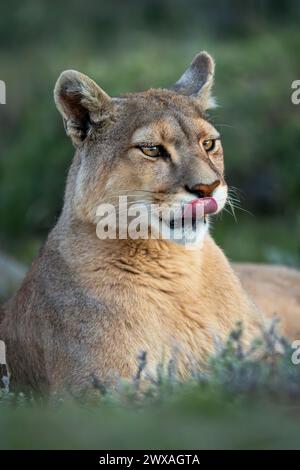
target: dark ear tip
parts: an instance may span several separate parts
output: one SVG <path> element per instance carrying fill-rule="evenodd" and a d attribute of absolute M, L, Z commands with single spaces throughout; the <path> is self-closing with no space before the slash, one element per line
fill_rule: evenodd
<path fill-rule="evenodd" d="M 208 74 L 214 75 L 215 65 L 215 64 L 214 60 L 211 55 L 206 52 L 207 51 L 203 51 L 199 53 L 194 57 L 191 66 L 201 70 L 207 70 Z"/>
<path fill-rule="evenodd" d="M 58 78 L 57 82 L 72 81 L 80 78 L 83 77 L 83 74 L 75 70 L 69 69 L 71 70 L 65 70 L 62 72 Z"/>
<path fill-rule="evenodd" d="M 53 95 L 54 93 L 54 100 L 56 104 L 56 105 L 59 109 L 61 108 L 60 103 L 61 98 L 66 95 L 69 88 L 73 85 L 77 79 L 78 81 L 79 72 L 78 72 L 74 70 L 64 70 L 59 76 L 57 80 L 55 85 Z"/>
<path fill-rule="evenodd" d="M 83 75 L 79 72 L 75 70 L 64 70 L 59 76 L 56 82 L 54 90 L 54 96 L 55 96 L 63 89 L 74 83 L 79 81 L 82 76 Z"/>

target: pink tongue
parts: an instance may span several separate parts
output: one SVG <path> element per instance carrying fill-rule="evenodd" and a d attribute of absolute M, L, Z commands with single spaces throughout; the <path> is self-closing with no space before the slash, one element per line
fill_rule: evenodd
<path fill-rule="evenodd" d="M 190 203 L 185 206 L 184 213 L 184 217 L 196 217 L 197 215 L 201 217 L 202 216 L 216 212 L 218 207 L 215 199 L 211 197 L 206 197 L 204 198 L 196 199 Z"/>

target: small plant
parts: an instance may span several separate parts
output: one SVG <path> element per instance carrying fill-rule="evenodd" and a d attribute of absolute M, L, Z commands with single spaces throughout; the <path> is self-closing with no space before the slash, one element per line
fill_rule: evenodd
<path fill-rule="evenodd" d="M 277 319 L 246 349 L 243 345 L 243 327 L 238 324 L 225 343 L 216 342 L 216 352 L 210 359 L 204 372 L 191 360 L 189 380 L 182 380 L 179 375 L 176 351 L 171 359 L 158 365 L 155 372 L 150 374 L 147 369 L 148 358 L 145 351 L 140 353 L 136 373 L 131 380 L 116 380 L 113 386 L 100 382 L 96 376 L 90 377 L 95 393 L 75 397 L 68 393 L 51 395 L 47 400 L 41 397 L 9 391 L 8 386 L 0 390 L 0 448 L 95 448 L 99 449 L 158 448 L 192 449 L 203 448 L 299 448 L 298 438 L 300 402 L 300 367 L 292 363 L 291 358 L 294 351 L 288 341 L 277 333 Z"/>
<path fill-rule="evenodd" d="M 171 359 L 158 364 L 155 373 L 150 374 L 147 368 L 147 351 L 142 351 L 137 359 L 138 364 L 136 373 L 131 380 L 118 379 L 115 385 L 110 387 L 99 380 L 95 375 L 91 377 L 91 382 L 98 396 L 97 402 L 112 402 L 125 405 L 140 406 L 149 402 L 168 400 L 182 389 L 201 386 L 201 389 L 213 389 L 228 396 L 254 396 L 291 399 L 300 399 L 300 367 L 292 363 L 291 358 L 294 351 L 287 339 L 278 333 L 278 319 L 274 318 L 269 327 L 262 330 L 261 336 L 254 340 L 247 350 L 243 345 L 243 329 L 240 322 L 231 333 L 225 343 L 216 342 L 216 352 L 209 360 L 208 365 L 204 371 L 191 360 L 190 369 L 190 378 L 186 380 L 181 379 L 178 371 L 176 350 Z M 0 406 L 12 403 L 16 406 L 19 402 L 32 404 L 35 400 L 22 394 L 17 396 L 9 392 L 9 382 L 7 372 L 2 378 L 3 387 L 0 396 Z M 73 398 L 83 404 L 88 394 Z M 56 394 L 52 401 L 64 403 L 64 396 L 58 398 Z"/>

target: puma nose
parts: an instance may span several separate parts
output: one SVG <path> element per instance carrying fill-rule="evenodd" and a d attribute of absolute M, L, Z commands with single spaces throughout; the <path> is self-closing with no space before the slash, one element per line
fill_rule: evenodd
<path fill-rule="evenodd" d="M 215 188 L 220 184 L 220 180 L 215 180 L 213 183 L 209 184 L 197 184 L 191 187 L 187 186 L 186 185 L 186 190 L 191 193 L 196 195 L 198 198 L 209 197 L 211 196 Z"/>

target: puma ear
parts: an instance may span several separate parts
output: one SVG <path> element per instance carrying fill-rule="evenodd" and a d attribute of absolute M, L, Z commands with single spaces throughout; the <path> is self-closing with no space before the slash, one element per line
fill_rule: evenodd
<path fill-rule="evenodd" d="M 54 91 L 54 98 L 57 108 L 62 115 L 67 135 L 69 135 L 75 146 L 79 146 L 84 141 L 93 125 L 104 120 L 109 116 L 112 106 L 112 100 L 95 82 L 85 75 L 73 70 L 68 70 L 61 73 L 56 83 Z"/>
<path fill-rule="evenodd" d="M 205 110 L 217 106 L 214 99 L 211 95 L 211 91 L 214 79 L 214 72 L 215 66 L 213 58 L 206 52 L 201 52 L 196 55 L 189 67 L 175 84 L 170 88 L 173 90 L 182 95 L 197 97 L 204 111 Z"/>

